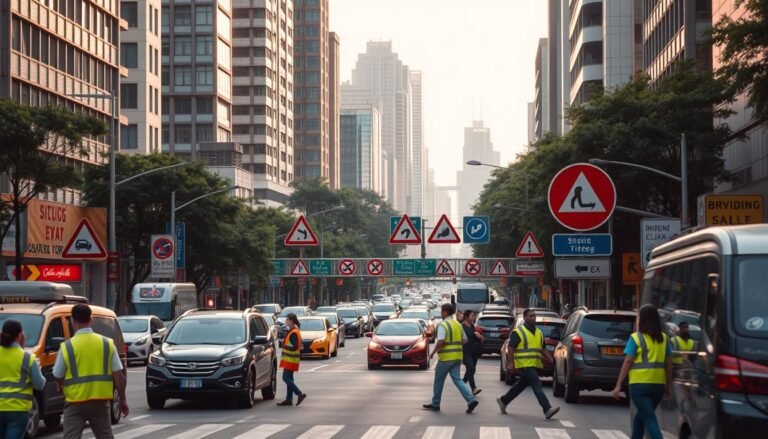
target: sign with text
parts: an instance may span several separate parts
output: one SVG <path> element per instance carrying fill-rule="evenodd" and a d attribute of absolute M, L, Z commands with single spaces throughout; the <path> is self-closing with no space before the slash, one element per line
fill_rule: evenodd
<path fill-rule="evenodd" d="M 555 259 L 555 277 L 559 279 L 606 279 L 610 278 L 610 259 L 588 259 L 585 258 L 581 259 Z"/>
<path fill-rule="evenodd" d="M 610 256 L 612 253 L 612 238 L 610 234 L 552 234 L 552 251 L 554 256 Z"/>
<path fill-rule="evenodd" d="M 711 194 L 702 196 L 698 198 L 698 209 L 699 225 L 715 226 L 734 225 L 757 224 L 764 222 L 764 199 L 762 195 L 720 194 Z"/>
<path fill-rule="evenodd" d="M 514 264 L 514 277 L 524 277 L 537 276 L 544 275 L 546 270 L 545 262 L 527 262 L 519 261 Z"/>
<path fill-rule="evenodd" d="M 31 281 L 64 282 L 70 282 L 74 283 L 81 282 L 82 278 L 81 266 L 77 264 L 28 264 L 24 266 L 24 280 Z M 15 265 L 9 265 L 5 268 L 9 280 L 21 280 Z"/>
<path fill-rule="evenodd" d="M 671 240 L 679 236 L 681 230 L 680 219 L 647 219 L 641 220 L 641 248 L 642 258 L 641 265 L 643 269 L 647 268 L 651 257 L 651 253 L 654 248 Z"/>
<path fill-rule="evenodd" d="M 175 278 L 176 274 L 174 264 L 174 247 L 172 235 L 166 234 L 160 235 L 152 235 L 150 248 L 151 260 L 151 277 L 156 278 Z"/>
<path fill-rule="evenodd" d="M 314 259 L 309 261 L 309 271 L 314 275 L 322 275 L 329 276 L 333 274 L 333 261 L 329 259 Z"/>

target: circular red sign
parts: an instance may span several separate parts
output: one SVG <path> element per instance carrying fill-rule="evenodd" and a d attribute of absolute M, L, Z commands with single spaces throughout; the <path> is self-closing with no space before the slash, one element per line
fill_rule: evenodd
<path fill-rule="evenodd" d="M 616 205 L 616 190 L 612 180 L 605 171 L 598 167 L 587 163 L 577 163 L 564 168 L 557 173 L 550 183 L 548 194 L 549 208 L 555 219 L 563 226 L 574 231 L 584 232 L 592 230 L 604 224 L 611 217 Z"/>
<path fill-rule="evenodd" d="M 155 240 L 152 245 L 152 251 L 155 257 L 162 260 L 169 258 L 173 255 L 173 245 L 172 241 L 166 238 L 162 237 Z"/>
<path fill-rule="evenodd" d="M 354 261 L 349 259 L 343 259 L 338 265 L 338 270 L 339 274 L 345 276 L 349 276 L 354 275 L 356 269 L 356 265 Z"/>
<path fill-rule="evenodd" d="M 382 260 L 378 259 L 371 259 L 367 264 L 367 271 L 369 275 L 376 276 L 383 274 L 384 264 Z"/>
<path fill-rule="evenodd" d="M 481 264 L 479 260 L 473 259 L 468 259 L 465 264 L 465 270 L 466 274 L 473 276 L 479 275 L 481 271 Z"/>

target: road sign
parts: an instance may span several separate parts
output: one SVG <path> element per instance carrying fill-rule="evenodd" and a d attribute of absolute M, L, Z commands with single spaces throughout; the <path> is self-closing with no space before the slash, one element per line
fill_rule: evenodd
<path fill-rule="evenodd" d="M 75 264 L 25 264 L 23 272 L 24 278 L 22 279 L 15 265 L 6 265 L 6 272 L 8 280 L 44 281 L 51 282 L 81 282 L 82 276 L 81 265 Z"/>
<path fill-rule="evenodd" d="M 585 258 L 581 259 L 555 259 L 555 277 L 559 279 L 606 279 L 610 278 L 610 259 L 590 259 Z"/>
<path fill-rule="evenodd" d="M 622 253 L 623 283 L 626 285 L 640 285 L 643 279 L 644 271 L 641 265 L 641 257 L 640 253 Z"/>
<path fill-rule="evenodd" d="M 351 276 L 355 274 L 356 269 L 356 265 L 354 261 L 350 259 L 343 259 L 338 265 L 338 274 L 344 276 Z"/>
<path fill-rule="evenodd" d="M 380 259 L 371 259 L 366 265 L 366 269 L 369 275 L 376 276 L 382 275 L 384 271 L 384 262 Z"/>
<path fill-rule="evenodd" d="M 544 255 L 543 251 L 539 245 L 535 237 L 531 231 L 528 231 L 524 237 L 521 243 L 516 252 L 516 257 L 527 258 L 536 258 L 543 257 Z"/>
<path fill-rule="evenodd" d="M 390 236 L 394 235 L 395 228 L 396 228 L 402 217 L 400 216 L 390 216 Z M 413 223 L 415 230 L 422 231 L 422 218 L 418 216 L 410 216 L 411 222 Z"/>
<path fill-rule="evenodd" d="M 310 273 L 314 276 L 329 276 L 333 274 L 332 269 L 333 261 L 329 259 L 313 259 L 309 261 L 309 269 Z"/>
<path fill-rule="evenodd" d="M 428 243 L 437 244 L 451 244 L 460 243 L 461 240 L 453 225 L 444 213 L 440 218 L 433 230 L 428 239 Z"/>
<path fill-rule="evenodd" d="M 609 234 L 552 234 L 552 251 L 554 256 L 610 256 L 612 253 L 612 236 Z"/>
<path fill-rule="evenodd" d="M 176 234 L 176 244 L 175 248 L 176 256 L 176 268 L 185 268 L 185 255 L 186 239 L 185 222 L 176 222 L 176 226 L 175 230 Z M 166 223 L 166 233 L 171 234 L 171 228 L 170 223 Z"/>
<path fill-rule="evenodd" d="M 414 262 L 414 274 L 417 276 L 433 276 L 436 271 L 437 261 L 434 259 L 416 259 Z"/>
<path fill-rule="evenodd" d="M 296 276 L 309 276 L 310 273 L 305 262 L 304 261 L 300 259 L 294 265 L 291 271 L 291 275 Z"/>
<path fill-rule="evenodd" d="M 575 231 L 588 231 L 603 225 L 613 213 L 616 203 L 616 191 L 613 181 L 603 170 L 593 165 L 585 163 L 577 163 L 566 167 L 559 171 L 550 183 L 548 194 L 549 207 L 552 214 L 559 223 L 565 227 Z"/>
<path fill-rule="evenodd" d="M 455 271 L 449 261 L 443 258 L 438 265 L 435 274 L 439 276 L 451 276 L 451 277 L 455 276 Z"/>
<path fill-rule="evenodd" d="M 504 277 L 509 276 L 510 273 L 509 270 L 503 262 L 502 260 L 497 260 L 492 267 L 488 275 L 495 276 L 502 276 Z"/>
<path fill-rule="evenodd" d="M 679 219 L 657 219 L 645 219 L 641 220 L 641 236 L 642 268 L 647 268 L 650 261 L 652 250 L 656 247 L 678 237 L 681 231 L 681 223 Z"/>
<path fill-rule="evenodd" d="M 290 232 L 285 236 L 284 245 L 289 246 L 315 246 L 319 243 L 317 238 L 306 219 L 302 214 L 294 224 Z"/>
<path fill-rule="evenodd" d="M 173 236 L 168 234 L 161 235 L 152 235 L 150 247 L 151 259 L 151 277 L 156 278 L 175 278 L 176 274 L 174 268 L 174 251 Z"/>
<path fill-rule="evenodd" d="M 106 258 L 107 254 L 102 244 L 99 240 L 93 228 L 88 219 L 83 218 L 80 222 L 65 248 L 62 254 L 62 258 L 81 259 L 101 259 Z"/>
<path fill-rule="evenodd" d="M 481 262 L 475 259 L 468 259 L 465 263 L 464 269 L 466 275 L 473 276 L 477 276 L 481 275 L 482 270 L 482 266 Z"/>
<path fill-rule="evenodd" d="M 270 278 L 270 283 L 273 288 L 276 288 L 280 286 L 281 279 L 278 277 L 273 277 L 275 276 L 271 277 Z"/>
<path fill-rule="evenodd" d="M 544 275 L 546 270 L 546 266 L 544 262 L 533 262 L 517 261 L 514 265 L 514 277 L 521 277 L 540 276 Z"/>
<path fill-rule="evenodd" d="M 272 270 L 273 275 L 280 276 L 284 275 L 286 270 L 285 267 L 285 260 L 274 259 L 272 260 L 273 268 L 273 272 Z"/>
<path fill-rule="evenodd" d="M 420 234 L 407 214 L 404 214 L 396 226 L 390 238 L 389 243 L 392 244 L 421 244 L 421 238 Z"/>
<path fill-rule="evenodd" d="M 415 267 L 414 260 L 408 259 L 397 259 L 393 261 L 393 275 L 396 276 L 414 275 L 415 271 Z"/>
<path fill-rule="evenodd" d="M 698 224 L 707 226 L 756 224 L 764 222 L 764 199 L 762 195 L 724 194 L 709 194 L 698 197 Z"/>
<path fill-rule="evenodd" d="M 467 244 L 486 244 L 490 243 L 490 220 L 488 216 L 465 216 L 463 219 L 463 242 Z"/>

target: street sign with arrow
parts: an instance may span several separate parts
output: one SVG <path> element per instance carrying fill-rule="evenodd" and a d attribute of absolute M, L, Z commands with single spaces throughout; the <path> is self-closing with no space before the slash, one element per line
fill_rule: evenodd
<path fill-rule="evenodd" d="M 389 242 L 391 244 L 418 244 L 422 243 L 420 234 L 407 214 L 405 214 L 401 218 L 390 237 Z"/>
<path fill-rule="evenodd" d="M 284 243 L 287 246 L 317 246 L 319 242 L 306 219 L 302 214 L 294 224 L 290 232 L 286 236 Z"/>
<path fill-rule="evenodd" d="M 610 278 L 610 259 L 555 259 L 555 277 L 559 279 L 606 279 Z"/>

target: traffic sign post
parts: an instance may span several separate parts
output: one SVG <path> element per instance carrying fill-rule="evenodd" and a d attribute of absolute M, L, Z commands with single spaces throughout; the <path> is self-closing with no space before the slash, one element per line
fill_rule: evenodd
<path fill-rule="evenodd" d="M 366 265 L 366 269 L 368 274 L 372 276 L 379 276 L 383 274 L 384 270 L 384 262 L 380 259 L 371 259 Z"/>
<path fill-rule="evenodd" d="M 451 244 L 460 243 L 461 240 L 453 225 L 444 213 L 440 218 L 429 237 L 427 242 L 433 244 Z"/>
<path fill-rule="evenodd" d="M 455 270 L 447 259 L 442 259 L 436 269 L 435 274 L 439 276 L 448 276 L 452 277 L 455 276 Z"/>
<path fill-rule="evenodd" d="M 680 220 L 671 218 L 667 219 L 657 219 L 645 219 L 641 220 L 641 250 L 642 254 L 641 263 L 643 269 L 647 268 L 651 257 L 651 253 L 654 248 L 671 240 L 676 238 L 681 233 L 681 224 Z"/>
<path fill-rule="evenodd" d="M 156 278 L 176 278 L 175 268 L 173 236 L 168 234 L 162 235 L 152 235 L 150 248 L 151 258 L 151 277 Z"/>
<path fill-rule="evenodd" d="M 509 270 L 506 266 L 503 261 L 499 259 L 495 262 L 490 271 L 488 275 L 494 276 L 508 277 L 510 273 Z"/>
<path fill-rule="evenodd" d="M 604 224 L 611 217 L 616 205 L 616 190 L 613 182 L 606 172 L 598 167 L 585 163 L 578 163 L 563 168 L 551 181 L 548 192 L 548 200 L 551 213 L 560 224 L 569 229 L 580 232 L 592 230 Z"/>
<path fill-rule="evenodd" d="M 102 244 L 99 240 L 93 228 L 88 219 L 83 218 L 79 224 L 62 252 L 62 257 L 70 259 L 101 259 L 106 258 L 107 254 Z"/>
<path fill-rule="evenodd" d="M 342 276 L 350 276 L 354 275 L 356 270 L 356 265 L 354 260 L 348 259 L 343 259 L 338 265 L 338 274 Z"/>
<path fill-rule="evenodd" d="M 463 242 L 467 244 L 490 244 L 490 220 L 488 216 L 465 216 L 463 219 Z"/>
<path fill-rule="evenodd" d="M 317 246 L 319 242 L 305 217 L 301 215 L 294 224 L 290 232 L 286 236 L 284 242 L 284 246 Z"/>
<path fill-rule="evenodd" d="M 521 243 L 516 252 L 515 256 L 523 258 L 539 258 L 545 256 L 535 237 L 531 231 L 528 231 L 524 237 Z"/>
<path fill-rule="evenodd" d="M 310 272 L 306 264 L 303 260 L 299 259 L 294 265 L 291 271 L 291 275 L 294 276 L 309 276 Z"/>
<path fill-rule="evenodd" d="M 400 219 L 390 237 L 389 242 L 391 244 L 421 244 L 422 240 L 419 231 L 406 213 Z"/>
<path fill-rule="evenodd" d="M 543 276 L 546 271 L 546 267 L 544 262 L 527 262 L 519 261 L 514 263 L 514 277 L 523 277 L 523 278 L 535 276 Z"/>
<path fill-rule="evenodd" d="M 464 269 L 464 273 L 469 276 L 480 276 L 482 273 L 482 265 L 480 261 L 476 259 L 470 259 L 465 262 Z"/>
<path fill-rule="evenodd" d="M 333 261 L 329 259 L 313 259 L 309 261 L 309 270 L 312 275 L 317 276 L 331 276 L 333 273 Z"/>
<path fill-rule="evenodd" d="M 554 256 L 610 256 L 612 253 L 612 236 L 609 234 L 552 234 L 552 252 Z"/>
<path fill-rule="evenodd" d="M 555 259 L 555 277 L 559 279 L 610 279 L 610 259 L 602 259 L 598 258 L 592 259 L 585 259 Z"/>

